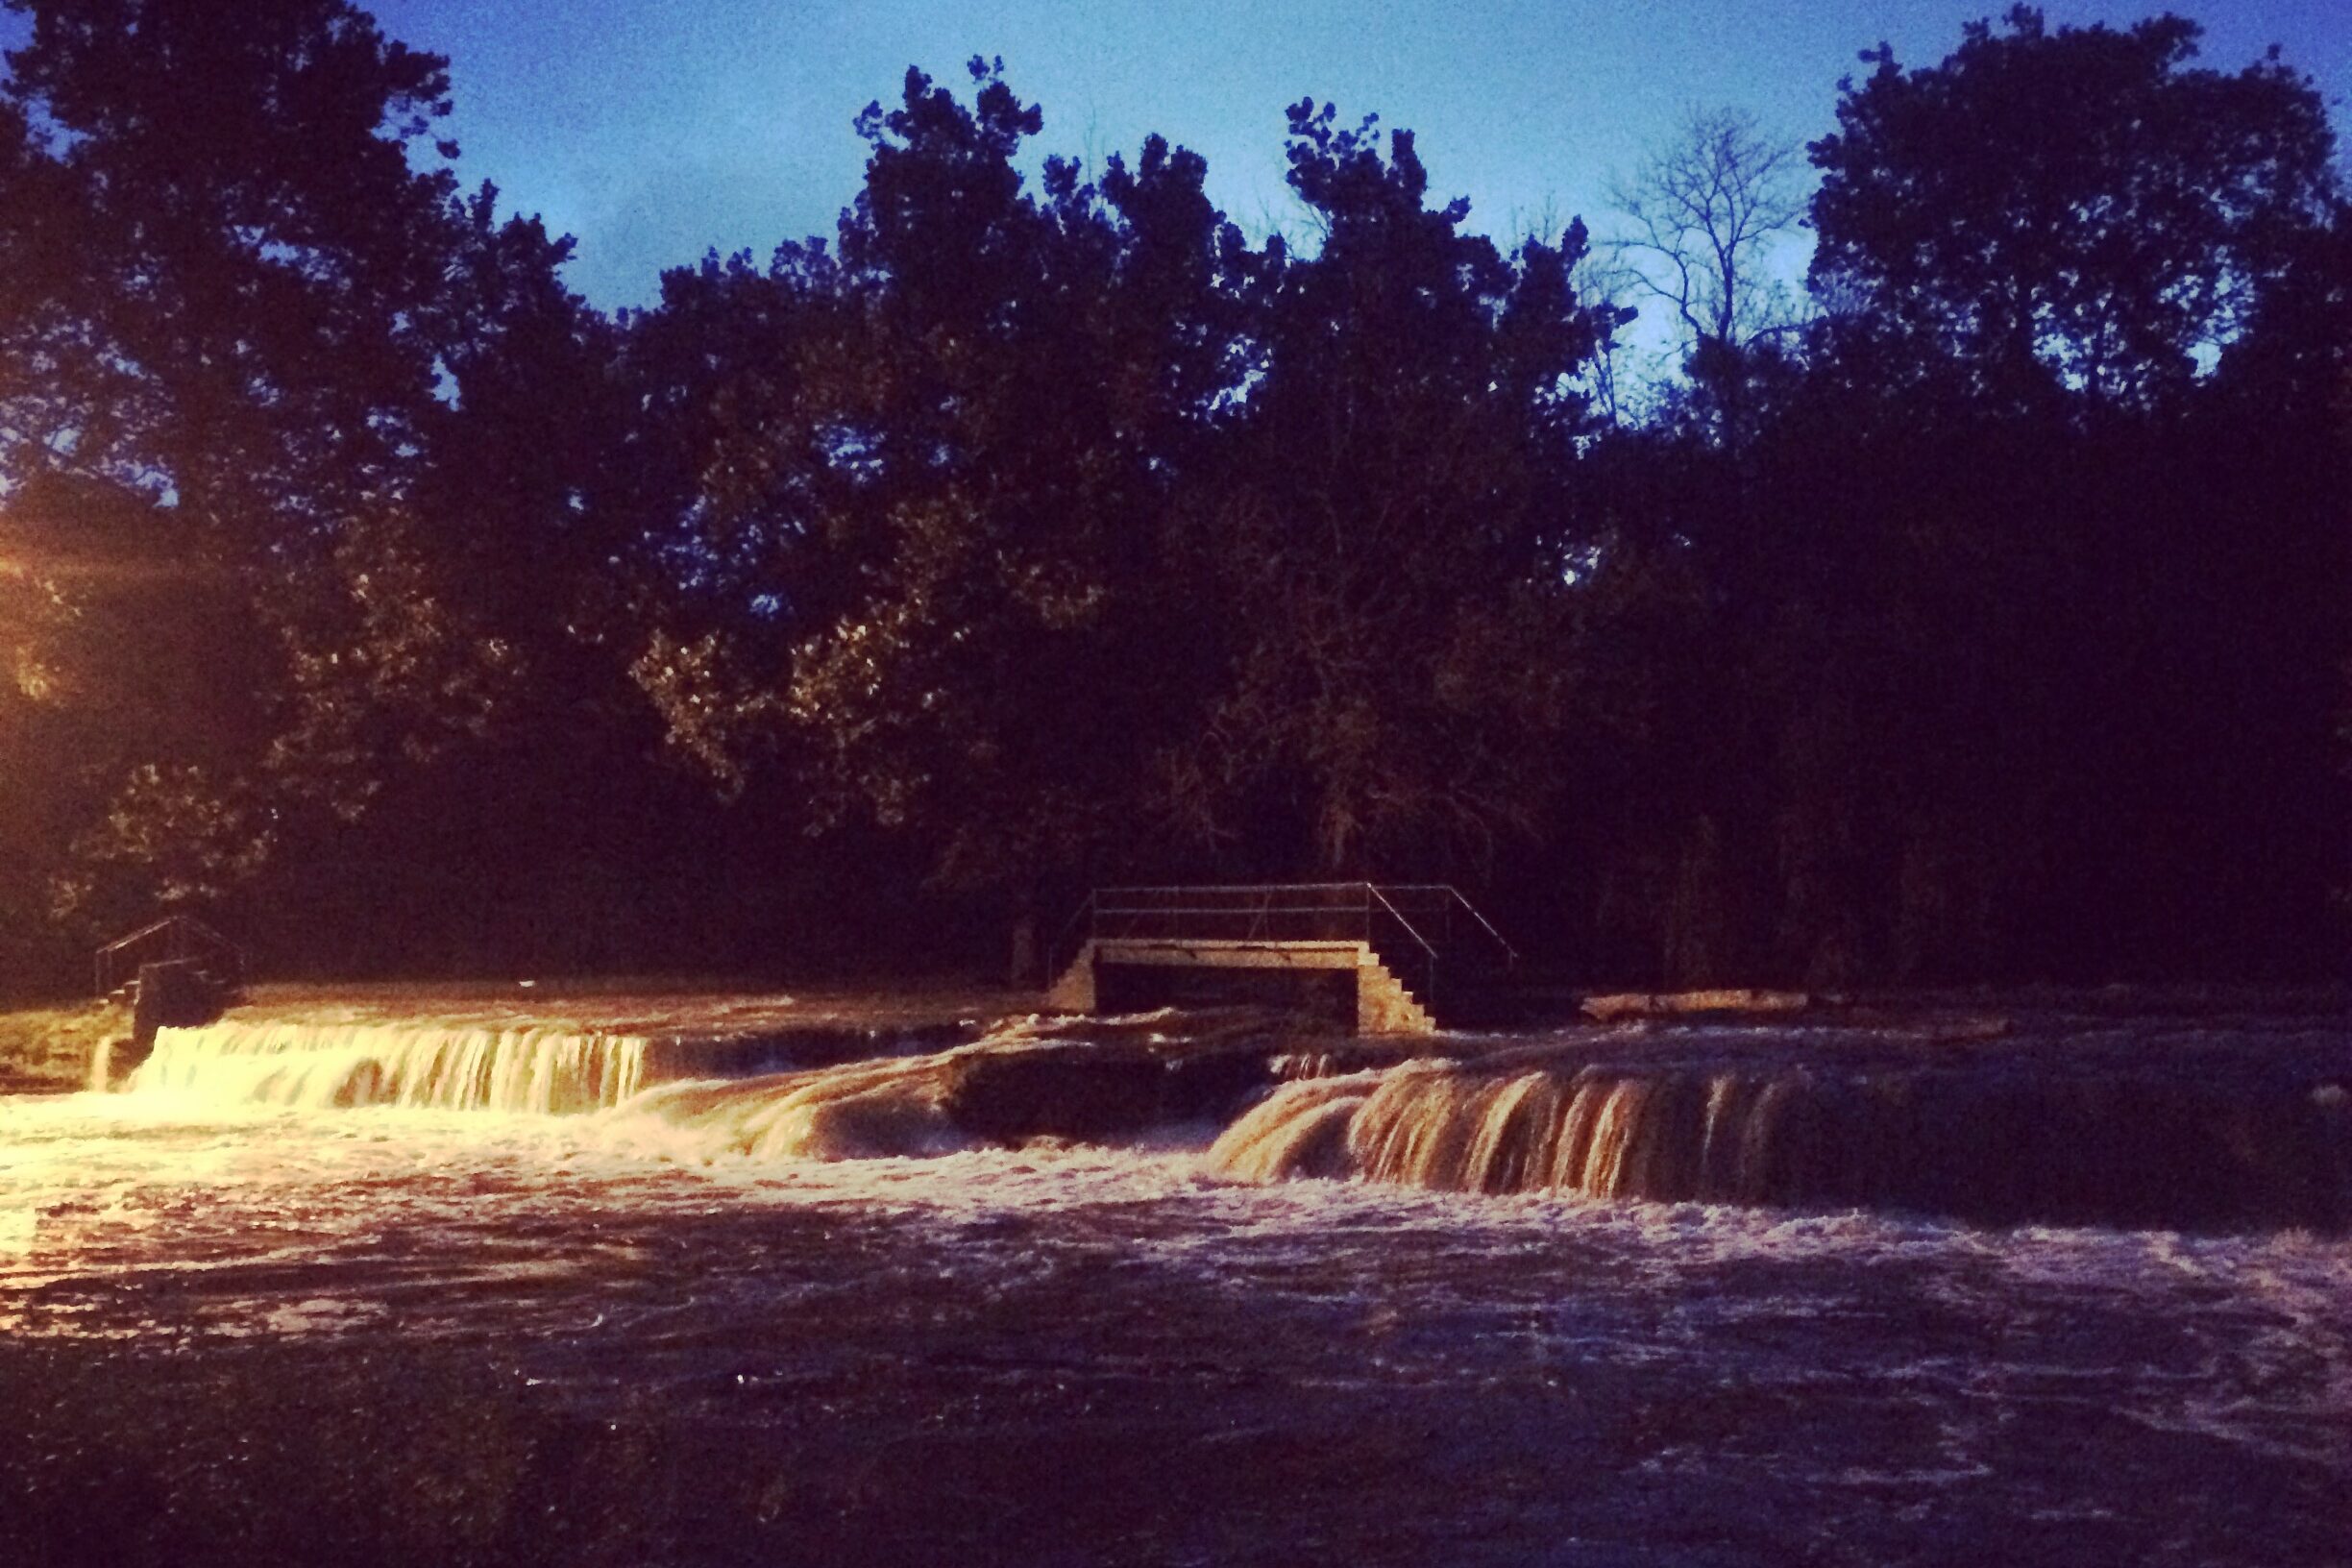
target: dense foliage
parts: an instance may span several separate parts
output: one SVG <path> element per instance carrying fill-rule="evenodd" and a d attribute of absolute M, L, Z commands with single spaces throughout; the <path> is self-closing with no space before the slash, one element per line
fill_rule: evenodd
<path fill-rule="evenodd" d="M 160 905 L 213 908 L 285 968 L 797 968 L 1051 919 L 1106 878 L 1449 877 L 1480 888 L 1542 961 L 1592 980 L 1891 982 L 2325 973 L 2341 964 L 2352 592 L 2352 229 L 2326 114 L 2310 82 L 2274 57 L 2234 72 L 2199 65 L 2193 23 L 2054 29 L 2023 7 L 1923 66 L 1875 49 L 1813 144 L 1811 305 L 1798 308 L 1759 247 L 1791 223 L 1790 162 L 1738 115 L 1704 116 L 1631 187 L 1641 276 L 1685 323 L 1682 364 L 1629 422 L 1595 388 L 1630 312 L 1588 294 L 1584 226 L 1500 247 L 1433 189 L 1415 139 L 1308 99 L 1289 110 L 1298 236 L 1247 240 L 1206 196 L 1203 159 L 1157 136 L 1092 168 L 1035 151 L 1046 118 L 985 61 L 962 92 L 918 72 L 858 117 L 868 174 L 835 234 L 671 271 L 655 306 L 607 318 L 563 285 L 569 244 L 455 181 L 444 61 L 391 41 L 352 0 L 255 0 L 227 30 L 208 0 L 7 0 L 32 20 L 0 110 L 0 988 L 53 984 L 84 943 Z"/>

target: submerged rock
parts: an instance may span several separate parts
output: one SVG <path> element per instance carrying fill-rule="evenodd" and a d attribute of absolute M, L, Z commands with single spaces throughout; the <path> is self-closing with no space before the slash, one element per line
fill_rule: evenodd
<path fill-rule="evenodd" d="M 971 1134 L 1010 1144 L 1048 1136 L 1091 1142 L 1133 1136 L 1156 1125 L 1231 1118 L 1250 1097 L 1275 1083 L 1271 1041 L 1172 1054 L 1139 1045 L 1100 1045 L 1071 1041 L 1017 1052 L 974 1052 L 956 1055 L 945 1064 L 944 1105 L 951 1121 Z"/>

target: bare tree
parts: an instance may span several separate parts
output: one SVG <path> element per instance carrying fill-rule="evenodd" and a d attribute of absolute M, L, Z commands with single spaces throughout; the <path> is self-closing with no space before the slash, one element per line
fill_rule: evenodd
<path fill-rule="evenodd" d="M 1733 109 L 1690 110 L 1673 140 L 1645 159 L 1630 177 L 1611 181 L 1609 199 L 1624 225 L 1610 246 L 1633 290 L 1667 305 L 1680 325 L 1686 359 L 1712 344 L 1737 350 L 1797 325 L 1803 306 L 1773 253 L 1802 225 L 1801 147 L 1765 135 L 1752 115 Z"/>

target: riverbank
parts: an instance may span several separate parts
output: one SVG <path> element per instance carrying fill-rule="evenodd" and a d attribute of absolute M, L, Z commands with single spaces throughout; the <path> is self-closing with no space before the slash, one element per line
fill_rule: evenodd
<path fill-rule="evenodd" d="M 0 1012 L 0 1094 L 67 1092 L 85 1088 L 89 1080 L 91 1061 L 102 1041 L 129 1032 L 129 1020 L 123 1009 L 104 1002 L 90 1001 L 45 1008 L 33 1008 Z"/>

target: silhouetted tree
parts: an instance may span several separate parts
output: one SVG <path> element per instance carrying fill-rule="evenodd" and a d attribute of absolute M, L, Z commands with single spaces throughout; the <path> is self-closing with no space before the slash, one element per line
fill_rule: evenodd
<path fill-rule="evenodd" d="M 81 625 L 117 627 L 140 658 L 109 660 L 53 687 L 80 706 L 71 754 L 39 759 L 76 772 L 85 799 L 73 833 L 79 864 L 58 885 L 86 922 L 116 922 L 152 898 L 215 897 L 261 865 L 307 802 L 353 820 L 393 773 L 483 733 L 516 676 L 515 595 L 485 591 L 516 572 L 483 570 L 492 553 L 548 571 L 547 529 L 527 543 L 514 514 L 485 517 L 484 495 L 564 448 L 515 429 L 488 443 L 490 360 L 524 361 L 515 295 L 549 290 L 564 251 L 530 225 L 498 224 L 488 193 L 461 202 L 448 168 L 409 155 L 448 108 L 445 61 L 392 41 L 347 0 L 260 0 L 227 25 L 218 7 L 190 0 L 12 0 L 33 23 L 28 42 L 11 54 L 0 136 L 0 251 L 10 261 L 0 312 L 0 469 L 11 530 Z M 530 370 L 534 406 L 594 380 Z"/>
<path fill-rule="evenodd" d="M 2324 220 L 2333 181 L 2326 111 L 2309 81 L 2272 55 L 2233 74 L 2192 66 L 2201 29 L 2170 14 L 2121 29 L 2048 27 L 2037 8 L 2017 6 L 2001 25 L 1969 23 L 1959 48 L 1942 63 L 1905 71 L 1884 46 L 1862 57 L 1875 68 L 1841 96 L 1838 130 L 1811 146 L 1823 181 L 1811 210 L 1818 236 L 1812 281 L 1894 331 L 1913 336 L 1922 360 L 1957 357 L 1989 394 L 2031 407 L 2060 387 L 2103 402 L 2143 403 L 2181 388 L 2241 330 L 2257 298 L 2291 255 L 2294 235 Z"/>
<path fill-rule="evenodd" d="M 385 40 L 366 14 L 335 0 L 268 0 L 225 26 L 218 8 L 180 1 L 18 0 L 33 24 L 29 42 L 11 55 L 0 155 L 0 248 L 11 263 L 0 313 L 0 458 L 12 527 L 80 614 L 138 630 L 150 657 L 78 683 L 81 701 L 115 712 L 104 745 L 86 726 L 73 768 L 119 794 L 87 840 L 95 866 L 128 864 L 178 835 L 242 839 L 216 866 L 246 866 L 268 833 L 247 795 L 274 717 L 348 683 L 292 608 L 298 584 L 341 579 L 341 622 L 368 617 L 365 567 L 397 530 L 403 478 L 433 403 L 435 348 L 424 309 L 439 286 L 451 177 L 411 170 L 405 148 L 446 106 L 444 62 Z M 255 671 L 240 618 L 167 612 L 175 597 L 211 605 L 241 581 L 252 612 L 280 628 L 288 663 L 260 689 L 237 683 Z M 374 680 L 429 681 L 411 637 L 399 666 L 380 660 Z M 209 723 L 158 722 L 161 692 L 179 692 Z M 429 600 L 390 609 L 379 585 L 374 611 L 415 625 L 434 613 Z M 218 892 L 162 872 L 148 892 Z M 198 690 L 177 684 L 184 670 L 207 673 Z M 158 647 L 165 626 L 187 640 Z"/>
<path fill-rule="evenodd" d="M 2054 29 L 2021 7 L 2000 31 L 1975 24 L 1942 64 L 1904 72 L 1881 50 L 1873 76 L 1846 87 L 1837 134 L 1817 143 L 1815 284 L 1843 302 L 1818 334 L 1797 422 L 1782 426 L 1765 514 L 1778 520 L 1786 623 L 1815 633 L 1766 657 L 1815 693 L 1791 714 L 1778 855 L 1790 885 L 1784 942 L 1820 955 L 1824 941 L 1858 955 L 1827 969 L 1948 972 L 1982 966 L 2098 972 L 2202 962 L 2240 933 L 2313 923 L 2312 878 L 2291 865 L 2326 858 L 2305 826 L 2325 723 L 2309 676 L 2314 653 L 2340 644 L 2340 596 L 2299 587 L 2342 558 L 2308 504 L 2254 516 L 2255 480 L 2219 427 L 2202 368 L 2250 347 L 2262 302 L 2287 290 L 2331 209 L 2330 138 L 2315 93 L 2273 57 L 2232 76 L 2188 68 L 2197 29 L 2173 17 L 2129 29 Z M 2267 776 L 2300 781 L 2270 811 L 2222 831 Z"/>
<path fill-rule="evenodd" d="M 1341 129 L 1330 105 L 1291 107 L 1290 183 L 1322 233 L 1311 257 L 1271 241 L 1253 282 L 1251 323 L 1260 360 L 1242 407 L 1206 556 L 1214 566 L 1231 666 L 1203 728 L 1171 757 L 1175 802 L 1198 836 L 1233 844 L 1247 864 L 1282 872 L 1476 863 L 1505 838 L 1534 835 L 1556 788 L 1550 742 L 1573 717 L 1561 649 L 1561 493 L 1589 413 L 1575 381 L 1609 320 L 1580 305 L 1569 282 L 1585 236 L 1574 224 L 1556 246 L 1531 239 L 1510 258 L 1463 228 L 1467 202 L 1435 206 L 1410 133 L 1394 133 L 1384 158 L 1372 121 Z"/>
<path fill-rule="evenodd" d="M 235 889 L 271 952 L 312 967 L 761 967 L 889 944 L 940 919 L 1028 930 L 1107 874 L 1456 874 L 1498 888 L 1531 949 L 1585 978 L 1812 984 L 2318 972 L 2342 957 L 2327 894 L 2352 880 L 2344 717 L 2352 638 L 2352 226 L 2317 94 L 2274 55 L 2234 73 L 2197 67 L 2193 23 L 2053 28 L 2023 7 L 1917 68 L 1876 49 L 1815 143 L 1813 314 L 1774 299 L 1769 251 L 1793 226 L 1791 165 L 1742 115 L 1700 115 L 1628 184 L 1626 245 L 1685 346 L 1684 380 L 1641 411 L 1615 397 L 1605 351 L 1626 317 L 1573 223 L 1503 250 L 1432 191 L 1416 142 L 1307 100 L 1290 109 L 1288 162 L 1304 237 L 1246 241 L 1207 198 L 1202 159 L 1158 136 L 1093 168 L 1034 153 L 1045 119 L 983 61 L 958 91 L 916 72 L 861 116 L 866 178 L 834 235 L 671 270 L 656 307 L 607 320 L 562 282 L 571 243 L 458 188 L 429 135 L 448 105 L 444 62 L 389 40 L 351 0 L 255 0 L 230 28 L 207 0 L 6 0 L 33 23 L 0 97 L 0 985 L 56 965 L 59 897 L 86 924 Z"/>
<path fill-rule="evenodd" d="M 701 298 L 729 297 L 713 320 L 770 310 L 777 328 L 753 330 L 764 350 L 713 390 L 718 429 L 700 490 L 694 573 L 732 586 L 733 608 L 658 631 L 639 668 L 680 739 L 724 773 L 766 741 L 798 755 L 821 823 L 869 820 L 927 843 L 941 885 L 1007 894 L 1025 909 L 1089 864 L 1135 851 L 1147 758 L 1184 715 L 1188 618 L 1169 551 L 1171 510 L 1241 370 L 1222 280 L 1241 242 L 1201 194 L 1202 160 L 1151 137 L 1133 163 L 1115 156 L 1090 184 L 1068 160 L 1049 159 L 1033 193 L 1016 160 L 1042 122 L 986 61 L 973 61 L 970 104 L 911 71 L 896 109 L 870 106 L 858 124 L 872 147 L 865 188 L 842 223 L 837 260 L 821 243 L 786 247 L 765 279 L 739 269 L 674 281 L 654 334 L 679 331 Z"/>

